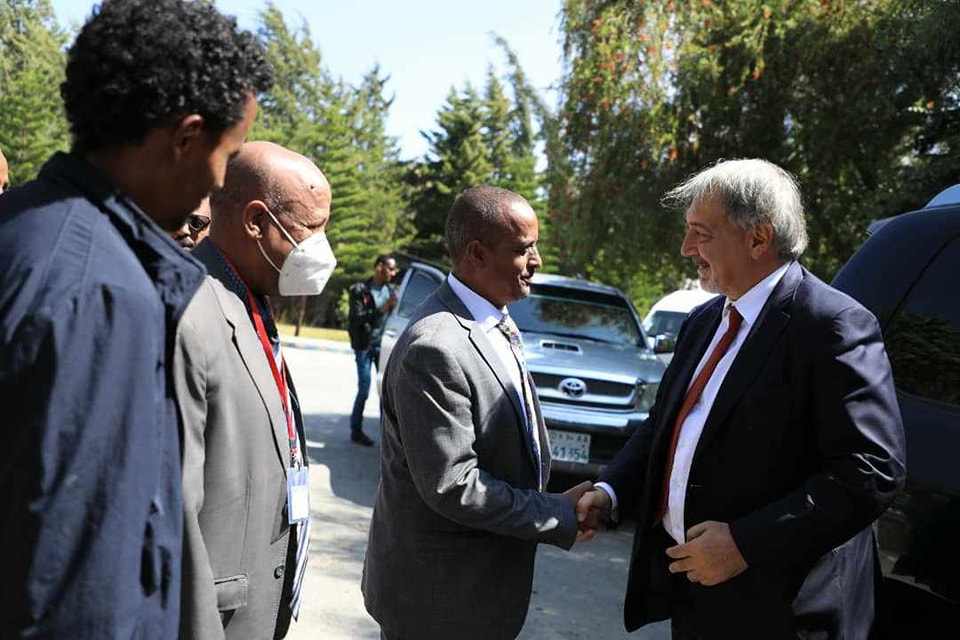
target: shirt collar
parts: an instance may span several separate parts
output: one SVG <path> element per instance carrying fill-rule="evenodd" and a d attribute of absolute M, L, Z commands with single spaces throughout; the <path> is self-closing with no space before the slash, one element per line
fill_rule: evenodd
<path fill-rule="evenodd" d="M 732 302 L 742 317 L 745 324 L 752 326 L 756 321 L 763 307 L 791 264 L 787 262 L 779 267 L 749 290 L 737 300 Z M 724 316 L 726 316 L 731 305 L 727 304 L 724 309 Z"/>
<path fill-rule="evenodd" d="M 244 305 L 252 321 L 253 310 L 249 306 L 248 288 L 224 255 L 215 245 L 210 245 L 226 274 L 226 279 L 221 281 L 224 286 L 238 297 Z M 279 336 L 268 298 L 251 292 L 257 306 L 256 312 L 261 316 L 268 337 L 276 352 L 279 346 Z"/>
<path fill-rule="evenodd" d="M 484 332 L 488 332 L 497 326 L 503 316 L 508 314 L 506 307 L 498 309 L 486 299 L 478 294 L 450 273 L 447 278 L 449 286 L 465 306 L 475 321 Z"/>

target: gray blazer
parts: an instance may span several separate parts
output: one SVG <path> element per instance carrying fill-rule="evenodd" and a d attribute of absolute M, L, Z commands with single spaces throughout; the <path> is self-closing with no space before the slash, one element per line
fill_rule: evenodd
<path fill-rule="evenodd" d="M 281 399 L 266 357 L 243 302 L 221 283 L 227 276 L 208 240 L 193 251 L 211 273 L 184 313 L 177 335 L 173 369 L 183 425 L 183 466 L 184 542 L 180 637 L 207 640 L 215 638 L 260 639 L 284 635 L 289 625 L 289 580 L 293 574 L 291 531 L 286 514 L 286 469 L 289 463 L 289 445 Z M 301 435 L 299 411 L 295 411 Z"/>
<path fill-rule="evenodd" d="M 382 389 L 381 479 L 372 517 L 362 585 L 366 607 L 388 637 L 419 639 L 493 640 L 515 638 L 522 627 L 529 604 L 537 542 L 546 542 L 568 549 L 573 545 L 577 527 L 573 508 L 563 496 L 538 492 L 534 455 L 525 430 L 519 394 L 491 344 L 445 281 L 420 307 L 395 346 L 384 374 Z M 538 404 L 537 410 L 545 476 L 549 469 L 549 446 Z"/>

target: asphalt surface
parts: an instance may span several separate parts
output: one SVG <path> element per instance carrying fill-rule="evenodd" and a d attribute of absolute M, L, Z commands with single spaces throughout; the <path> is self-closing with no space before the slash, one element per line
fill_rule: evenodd
<path fill-rule="evenodd" d="M 368 529 L 378 478 L 379 447 L 362 447 L 349 441 L 349 415 L 356 389 L 356 375 L 352 352 L 347 344 L 330 341 L 285 339 L 284 349 L 304 411 L 310 461 L 311 509 L 313 519 L 311 553 L 300 620 L 291 627 L 290 640 L 328 640 L 379 639 L 379 628 L 363 608 L 360 581 Z M 543 544 L 538 552 L 531 606 L 520 640 L 580 640 L 629 638 L 643 640 L 669 640 L 669 623 L 655 624 L 628 635 L 622 627 L 622 606 L 632 535 L 629 525 L 614 531 L 600 533 L 592 542 L 575 546 L 569 553 Z M 365 431 L 379 442 L 379 399 L 375 384 L 365 410 Z"/>

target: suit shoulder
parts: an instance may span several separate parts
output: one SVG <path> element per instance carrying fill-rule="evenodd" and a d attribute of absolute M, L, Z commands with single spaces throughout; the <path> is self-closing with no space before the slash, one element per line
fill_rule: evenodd
<path fill-rule="evenodd" d="M 440 351 L 451 353 L 455 351 L 456 343 L 449 338 L 465 331 L 456 315 L 440 301 L 439 297 L 434 294 L 427 298 L 416 311 L 401 335 L 394 349 L 394 353 L 401 354 L 401 358 L 390 357 L 390 361 L 399 360 L 412 352 L 417 353 Z"/>
<path fill-rule="evenodd" d="M 847 311 L 862 312 L 873 315 L 854 298 L 824 282 L 804 269 L 804 278 L 797 290 L 795 301 L 799 303 L 799 308 L 805 309 L 811 316 L 831 320 Z"/>
<path fill-rule="evenodd" d="M 879 324 L 874 314 L 855 299 L 843 292 L 838 290 L 804 270 L 804 278 L 795 294 L 792 314 L 795 319 L 800 320 L 802 326 L 806 326 L 822 334 L 837 336 L 845 334 L 853 327 L 857 327 L 855 333 L 865 332 L 869 334 L 879 334 Z M 824 344 L 833 343 L 832 339 Z"/>
<path fill-rule="evenodd" d="M 218 280 L 211 275 L 207 275 L 196 293 L 186 308 L 182 321 L 183 324 L 198 330 L 213 325 L 222 325 L 225 317 L 234 317 L 245 314 L 245 308 L 242 302 Z"/>

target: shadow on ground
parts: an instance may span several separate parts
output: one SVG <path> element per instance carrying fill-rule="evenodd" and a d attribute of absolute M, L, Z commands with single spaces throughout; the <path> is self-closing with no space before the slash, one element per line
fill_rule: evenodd
<path fill-rule="evenodd" d="M 308 447 L 308 454 L 311 464 L 321 464 L 329 468 L 331 490 L 337 497 L 367 508 L 372 508 L 379 479 L 379 428 L 374 420 L 368 418 L 365 422 L 365 431 L 378 442 L 373 447 L 367 447 L 351 442 L 349 435 L 349 414 L 304 414 L 305 430 Z"/>

